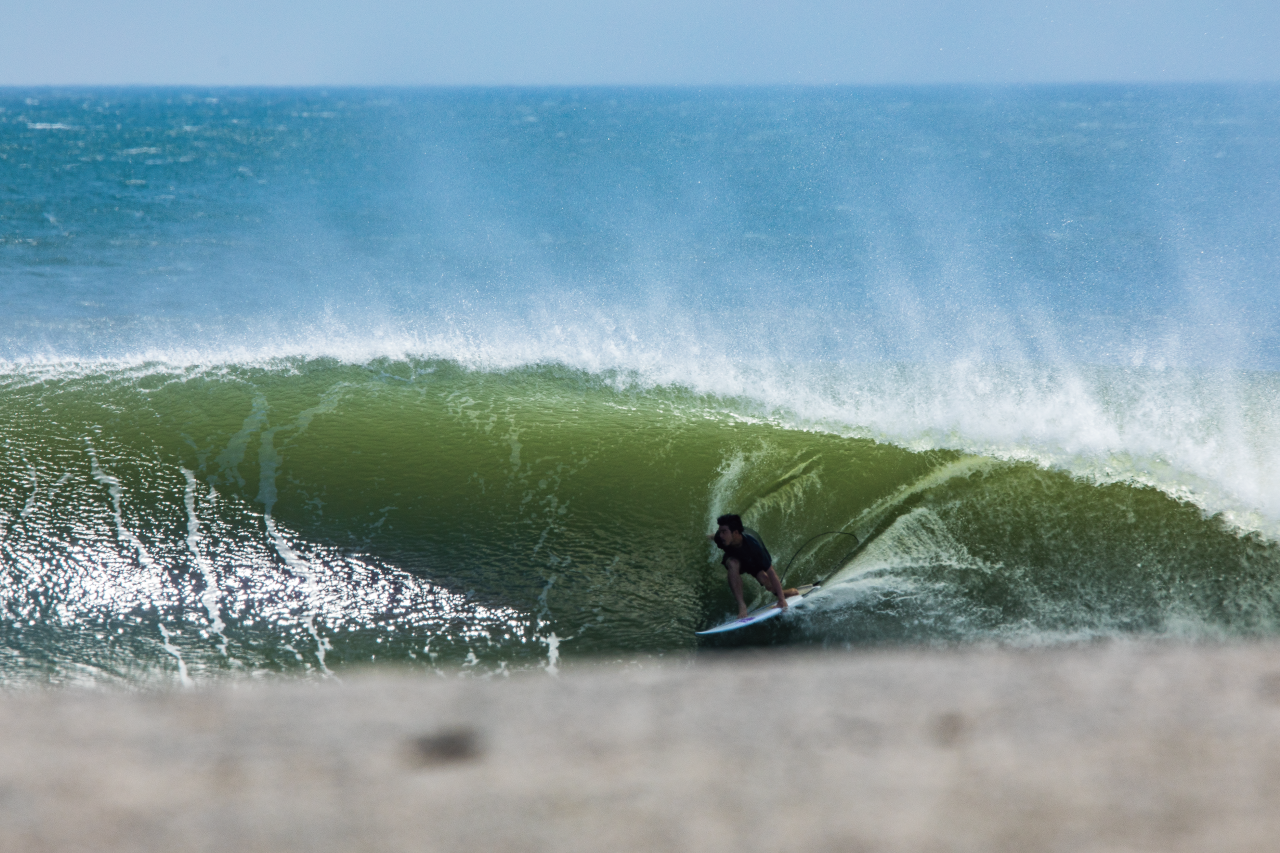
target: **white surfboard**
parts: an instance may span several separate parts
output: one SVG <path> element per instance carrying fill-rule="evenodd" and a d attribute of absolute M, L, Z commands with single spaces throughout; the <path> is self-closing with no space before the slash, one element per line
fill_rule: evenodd
<path fill-rule="evenodd" d="M 694 633 L 699 636 L 703 636 L 724 633 L 741 629 L 766 621 L 783 613 L 775 599 L 770 603 L 750 611 L 746 617 L 733 619 L 712 628 Z M 807 596 L 819 588 L 815 585 L 798 586 L 799 594 L 787 598 L 788 611 L 792 608 L 803 605 Z"/>

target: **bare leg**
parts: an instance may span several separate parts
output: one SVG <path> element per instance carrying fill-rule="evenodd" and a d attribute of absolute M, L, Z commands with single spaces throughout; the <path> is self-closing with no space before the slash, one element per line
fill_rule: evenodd
<path fill-rule="evenodd" d="M 780 609 L 786 610 L 788 606 L 786 600 L 786 596 L 781 585 L 780 580 L 772 564 L 767 571 L 760 574 L 757 579 L 762 577 L 764 581 L 763 585 L 776 595 Z"/>
<path fill-rule="evenodd" d="M 740 562 L 734 558 L 729 558 L 726 562 L 726 567 L 728 571 L 728 582 L 737 602 L 739 613 L 739 618 L 745 618 L 748 612 L 743 597 L 743 586 L 740 573 Z"/>

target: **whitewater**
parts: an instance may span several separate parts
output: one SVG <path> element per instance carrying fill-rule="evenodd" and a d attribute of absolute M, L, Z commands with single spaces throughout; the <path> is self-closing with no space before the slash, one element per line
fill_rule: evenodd
<path fill-rule="evenodd" d="M 255 90 L 0 90 L 0 680 L 9 683 L 177 682 L 297 672 L 327 677 L 368 662 L 491 673 L 556 665 L 562 656 L 622 657 L 699 648 L 692 632 L 724 618 L 733 604 L 707 533 L 719 512 L 738 512 L 764 536 L 788 584 L 824 582 L 815 605 L 736 643 L 841 647 L 888 643 L 1041 645 L 1135 636 L 1192 640 L 1275 635 L 1280 629 L 1280 91 L 1273 86 L 1078 86 L 1003 88 Z"/>

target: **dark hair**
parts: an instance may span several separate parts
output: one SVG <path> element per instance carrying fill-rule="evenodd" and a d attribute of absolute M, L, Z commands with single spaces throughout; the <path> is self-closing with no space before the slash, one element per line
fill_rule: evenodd
<path fill-rule="evenodd" d="M 727 514 L 717 517 L 717 526 L 727 526 L 731 532 L 742 532 L 744 527 L 740 516 L 735 514 Z"/>

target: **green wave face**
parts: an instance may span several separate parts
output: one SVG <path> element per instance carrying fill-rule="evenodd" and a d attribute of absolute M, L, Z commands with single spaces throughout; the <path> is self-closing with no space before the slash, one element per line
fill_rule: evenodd
<path fill-rule="evenodd" d="M 486 671 L 555 664 L 560 655 L 620 655 L 695 648 L 694 630 L 724 618 L 733 606 L 715 550 L 705 538 L 719 512 L 737 512 L 762 533 L 787 584 L 826 581 L 812 607 L 738 642 L 844 644 L 997 640 L 1038 643 L 1131 633 L 1201 637 L 1270 635 L 1280 631 L 1280 548 L 1153 488 L 1124 483 L 1098 484 L 1032 464 L 939 450 L 917 451 L 830 431 L 800 429 L 748 402 L 552 366 L 475 372 L 450 361 L 388 360 L 358 365 L 301 359 L 258 366 L 24 369 L 6 373 L 0 392 L 3 572 L 0 675 L 9 681 L 201 678 L 231 672 L 332 669 L 372 661 L 431 666 L 458 664 Z"/>

